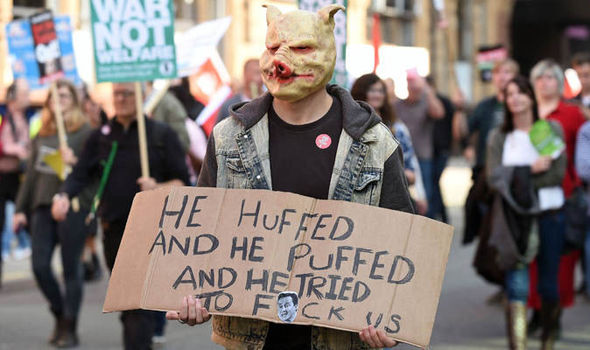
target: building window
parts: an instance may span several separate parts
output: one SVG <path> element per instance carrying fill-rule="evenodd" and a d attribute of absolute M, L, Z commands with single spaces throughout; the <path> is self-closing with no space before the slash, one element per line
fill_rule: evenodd
<path fill-rule="evenodd" d="M 372 41 L 372 31 L 373 21 L 372 16 L 374 12 L 380 14 L 381 32 L 382 42 L 386 43 L 407 46 L 412 46 L 414 43 L 414 30 L 415 18 L 419 12 L 419 8 L 415 0 L 373 0 L 368 16 L 368 22 L 367 39 Z"/>
<path fill-rule="evenodd" d="M 473 9 L 472 0 L 459 0 L 457 7 L 458 29 L 459 57 L 460 60 L 468 61 L 472 59 L 474 43 L 473 45 L 472 17 Z"/>
<path fill-rule="evenodd" d="M 372 8 L 373 12 L 378 12 L 385 16 L 394 17 L 400 17 L 413 18 L 417 14 L 418 8 L 417 4 L 415 0 L 372 0 Z"/>
<path fill-rule="evenodd" d="M 13 2 L 13 6 L 16 7 L 20 7 L 39 8 L 44 8 L 45 6 L 45 0 L 14 0 Z"/>
<path fill-rule="evenodd" d="M 180 20 L 195 21 L 197 18 L 197 3 L 193 0 L 174 0 L 174 6 L 175 18 Z"/>

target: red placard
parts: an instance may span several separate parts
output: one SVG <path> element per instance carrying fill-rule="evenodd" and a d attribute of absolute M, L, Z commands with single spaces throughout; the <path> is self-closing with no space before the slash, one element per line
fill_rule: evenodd
<path fill-rule="evenodd" d="M 51 11 L 43 11 L 30 17 L 31 28 L 33 36 L 34 44 L 35 57 L 39 66 L 40 80 L 42 84 L 60 77 L 64 75 L 61 62 L 61 52 Z"/>

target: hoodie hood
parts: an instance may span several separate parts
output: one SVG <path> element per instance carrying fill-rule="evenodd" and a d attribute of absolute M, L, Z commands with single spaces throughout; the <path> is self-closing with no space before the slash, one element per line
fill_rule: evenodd
<path fill-rule="evenodd" d="M 377 115 L 370 105 L 361 101 L 355 101 L 347 90 L 337 85 L 328 85 L 326 89 L 329 94 L 340 101 L 342 107 L 343 119 L 343 129 L 355 140 L 360 140 L 361 136 L 370 128 L 381 122 L 381 118 Z M 260 97 L 248 102 L 242 102 L 235 104 L 230 107 L 230 113 L 231 117 L 236 118 L 247 130 L 253 126 L 268 112 L 274 98 L 268 91 Z"/>

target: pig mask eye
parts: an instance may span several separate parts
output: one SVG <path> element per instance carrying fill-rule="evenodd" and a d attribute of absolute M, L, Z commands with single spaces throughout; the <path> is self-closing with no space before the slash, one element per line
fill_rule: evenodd
<path fill-rule="evenodd" d="M 291 50 L 298 53 L 304 54 L 312 52 L 314 50 L 313 47 L 309 46 L 297 46 L 295 47 L 291 47 Z"/>
<path fill-rule="evenodd" d="M 278 49 L 279 47 L 279 45 L 275 45 L 273 46 L 267 47 L 267 49 L 270 53 L 274 55 Z"/>

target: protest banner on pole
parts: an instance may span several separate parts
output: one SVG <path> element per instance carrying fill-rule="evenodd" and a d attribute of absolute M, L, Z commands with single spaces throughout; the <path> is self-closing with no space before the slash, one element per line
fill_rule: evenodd
<path fill-rule="evenodd" d="M 50 88 L 59 143 L 59 149 L 67 148 L 67 137 L 56 80 L 64 76 L 61 60 L 61 52 L 53 18 L 51 11 L 44 11 L 30 16 L 31 32 L 33 37 L 35 57 L 39 68 L 39 79 L 41 83 L 45 83 L 50 82 Z M 71 168 L 63 163 L 62 169 L 63 173 L 57 175 L 64 179 L 71 170 Z"/>
<path fill-rule="evenodd" d="M 208 136 L 216 123 L 219 110 L 224 101 L 231 95 L 230 76 L 217 50 L 217 46 L 231 24 L 231 17 L 225 17 L 201 23 L 191 28 L 176 38 L 177 48 L 177 64 L 179 77 L 189 77 L 190 88 L 194 98 L 206 106 L 197 117 L 196 121 L 203 129 Z"/>
<path fill-rule="evenodd" d="M 51 11 L 47 10 L 33 15 L 30 18 L 31 31 L 33 37 L 35 57 L 39 68 L 40 83 L 48 82 L 64 76 L 61 61 L 61 52 L 53 18 Z"/>
<path fill-rule="evenodd" d="M 210 135 L 217 120 L 218 113 L 222 105 L 231 95 L 232 91 L 229 85 L 230 81 L 230 77 L 221 58 L 216 50 L 212 48 L 206 61 L 189 77 L 189 81 L 191 92 L 194 98 L 206 106 L 197 117 L 196 121 L 203 129 L 207 135 Z"/>
<path fill-rule="evenodd" d="M 181 77 L 189 76 L 196 72 L 217 49 L 218 44 L 225 34 L 231 23 L 231 17 L 225 17 L 219 19 L 203 22 L 187 30 L 176 38 L 177 54 L 177 62 L 178 76 Z"/>
<path fill-rule="evenodd" d="M 174 40 L 174 29 L 173 2 L 169 0 L 91 0 L 91 22 L 94 44 L 95 69 L 97 82 L 129 82 L 177 78 Z"/>
<path fill-rule="evenodd" d="M 34 41 L 31 29 L 31 22 L 27 19 L 18 19 L 7 24 L 6 28 L 9 56 L 14 79 L 25 79 L 31 90 L 35 90 L 49 88 L 46 83 L 41 83 L 40 78 L 39 64 L 35 55 Z M 69 16 L 54 16 L 53 21 L 59 44 L 61 64 L 65 77 L 76 85 L 80 85 L 81 81 L 76 67 L 72 36 L 72 26 Z"/>
<path fill-rule="evenodd" d="M 143 177 L 149 177 L 149 163 L 143 111 L 143 101 L 141 87 L 138 82 L 159 79 L 171 79 L 177 76 L 175 47 L 174 42 L 174 29 L 173 2 L 169 0 L 91 0 L 91 22 L 93 38 L 96 77 L 98 82 L 135 82 L 135 95 L 137 110 L 137 117 L 141 166 Z"/>
<path fill-rule="evenodd" d="M 289 193 L 260 190 L 236 190 L 215 188 L 169 187 L 138 193 L 135 197 L 112 273 L 103 310 L 107 312 L 136 309 L 175 310 L 184 296 L 189 295 L 202 299 L 204 306 L 213 314 L 261 319 L 273 322 L 313 325 L 357 332 L 370 324 L 383 331 L 391 338 L 422 347 L 429 344 L 453 233 L 451 226 L 421 216 L 349 202 L 321 200 Z M 286 313 L 280 312 L 277 306 L 281 296 L 289 295 L 298 307 Z"/>

